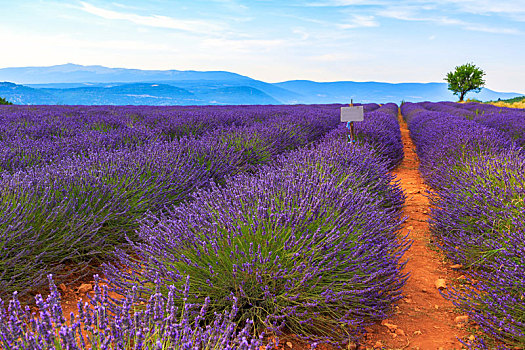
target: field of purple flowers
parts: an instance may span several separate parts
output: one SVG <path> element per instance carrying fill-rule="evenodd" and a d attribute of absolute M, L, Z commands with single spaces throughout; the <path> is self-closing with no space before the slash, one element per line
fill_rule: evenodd
<path fill-rule="evenodd" d="M 0 164 L 1 214 L 0 291 L 4 299 L 15 292 L 6 308 L 0 304 L 0 344 L 7 349 L 88 349 L 194 349 L 257 349 L 264 341 L 264 335 L 293 334 L 311 341 L 357 341 L 369 323 L 387 317 L 405 281 L 402 257 L 409 242 L 399 235 L 404 194 L 388 172 L 404 158 L 395 104 L 365 106 L 365 120 L 357 126 L 359 144 L 347 144 L 345 127 L 339 123 L 339 105 L 219 107 L 6 107 L 0 109 Z M 97 284 L 91 305 L 79 303 L 79 314 L 66 320 L 60 307 L 60 297 L 53 281 L 67 280 L 69 272 L 100 264 L 111 288 L 124 297 L 119 301 L 112 300 Z M 37 296 L 38 315 L 33 315 L 18 302 L 18 295 L 28 294 L 50 282 L 52 294 L 45 300 Z"/>
<path fill-rule="evenodd" d="M 461 264 L 476 283 L 470 286 L 455 289 L 448 295 L 481 329 L 494 338 L 510 346 L 525 348 L 525 154 L 524 150 L 525 114 L 523 110 L 503 108 L 474 103 L 463 104 L 449 103 L 406 103 L 400 108 L 407 122 L 421 162 L 420 169 L 426 180 L 435 189 L 431 196 L 433 207 L 431 217 L 431 231 L 438 239 L 440 246 L 454 263 Z M 478 349 L 493 349 L 498 347 L 487 340 L 479 338 L 474 346 Z"/>

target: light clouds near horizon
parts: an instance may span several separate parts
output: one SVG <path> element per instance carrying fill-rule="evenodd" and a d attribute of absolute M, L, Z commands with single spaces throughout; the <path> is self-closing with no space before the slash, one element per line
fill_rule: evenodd
<path fill-rule="evenodd" d="M 0 58 L 0 68 L 23 66 L 46 66 L 67 63 L 143 69 L 226 70 L 269 82 L 302 79 L 326 81 L 442 82 L 445 74 L 457 65 L 472 62 L 486 71 L 487 87 L 494 90 L 525 93 L 525 0 L 403 0 L 397 1 L 375 0 L 293 0 L 287 1 L 267 0 L 117 1 L 86 0 L 60 1 L 28 0 L 8 1 L 0 0 L 0 32 L 3 43 Z"/>

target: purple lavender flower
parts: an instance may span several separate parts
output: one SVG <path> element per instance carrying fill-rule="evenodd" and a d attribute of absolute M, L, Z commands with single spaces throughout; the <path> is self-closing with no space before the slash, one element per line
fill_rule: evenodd
<path fill-rule="evenodd" d="M 173 305 L 175 291 L 169 290 L 167 302 L 161 295 L 153 295 L 144 308 L 155 308 L 158 314 L 154 315 L 143 312 L 134 303 L 135 299 L 132 291 L 125 296 L 126 303 L 120 306 L 115 306 L 95 280 L 95 294 L 90 303 L 82 306 L 78 316 L 72 316 L 68 322 L 57 311 L 60 307 L 60 297 L 50 276 L 49 278 L 51 293 L 45 301 L 39 294 L 37 301 L 40 316 L 23 309 L 18 301 L 15 293 L 7 311 L 2 307 L 0 311 L 0 346 L 5 349 L 29 349 L 33 350 L 56 349 L 130 349 L 134 348 L 151 349 L 176 348 L 174 349 L 215 348 L 245 350 L 255 350 L 263 346 L 263 337 L 255 338 L 251 335 L 251 321 L 246 322 L 245 326 L 237 328 L 233 320 L 237 311 L 235 303 L 229 312 L 217 314 L 212 324 L 203 326 L 193 320 L 193 315 L 206 313 L 207 304 L 199 306 L 186 305 L 181 310 Z M 126 319 L 135 315 L 134 322 L 128 323 Z M 113 314 L 105 312 L 112 308 Z"/>

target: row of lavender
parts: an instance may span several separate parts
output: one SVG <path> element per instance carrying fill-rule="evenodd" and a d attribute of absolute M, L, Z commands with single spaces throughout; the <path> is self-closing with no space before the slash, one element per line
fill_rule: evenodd
<path fill-rule="evenodd" d="M 513 108 L 497 107 L 493 105 L 472 102 L 463 104 L 450 102 L 434 103 L 426 102 L 421 104 L 425 109 L 447 113 L 453 115 L 462 116 L 485 126 L 499 130 L 514 140 L 520 146 L 525 146 L 525 110 Z"/>
<path fill-rule="evenodd" d="M 421 161 L 421 171 L 435 190 L 432 196 L 431 230 L 439 239 L 441 247 L 451 260 L 468 268 L 468 272 L 478 283 L 465 289 L 453 290 L 450 295 L 458 306 L 466 312 L 485 332 L 510 345 L 521 347 L 525 346 L 525 223 L 525 154 L 508 133 L 481 124 L 465 117 L 464 113 L 449 104 L 407 104 L 402 105 L 402 112 L 407 121 Z M 489 348 L 496 345 L 485 345 L 480 338 L 478 348 Z M 525 115 L 521 121 L 521 126 L 525 125 Z M 502 112 L 499 116 L 503 119 L 506 114 Z"/>
<path fill-rule="evenodd" d="M 0 179 L 0 294 L 6 295 L 16 290 L 22 294 L 47 284 L 46 273 L 54 273 L 57 279 L 68 268 L 70 273 L 104 260 L 114 247 L 126 242 L 126 236 L 133 241 L 137 239 L 135 231 L 146 212 L 157 212 L 165 206 L 181 203 L 196 189 L 209 186 L 211 182 L 222 184 L 226 177 L 241 172 L 253 172 L 260 166 L 269 162 L 279 154 L 310 143 L 338 125 L 339 111 L 338 106 L 289 106 L 283 108 L 284 112 L 277 113 L 276 107 L 268 107 L 265 120 L 262 116 L 266 107 L 254 106 L 245 118 L 244 126 L 232 125 L 223 120 L 242 119 L 238 111 L 233 119 L 229 108 L 222 115 L 218 109 L 215 124 L 223 123 L 219 129 L 202 133 L 199 137 L 188 135 L 171 140 L 164 140 L 160 137 L 143 144 L 113 149 L 91 143 L 83 137 L 87 134 L 78 132 L 83 147 L 90 150 L 81 155 L 67 149 L 51 163 L 27 166 L 22 170 L 0 172 Z M 38 107 L 32 111 L 32 119 L 35 124 L 42 112 L 42 126 L 52 119 L 54 107 Z M 13 125 L 17 119 L 16 107 L 8 107 L 3 115 Z M 158 115 L 156 108 L 143 108 L 150 118 L 169 119 L 169 114 Z M 94 124 L 108 123 L 108 116 L 103 113 L 99 117 L 93 116 Z M 69 125 L 67 113 L 56 117 L 56 124 Z M 12 143 L 26 142 L 26 149 L 32 149 L 32 139 L 23 138 Z M 121 128 L 108 132 L 109 138 L 119 138 Z M 61 138 L 48 136 L 47 141 L 61 146 Z M 70 130 L 78 130 L 83 123 L 73 121 Z M 20 119 L 27 120 L 26 108 L 22 108 L 23 112 Z M 377 109 L 379 105 L 368 105 L 366 109 Z M 268 122 L 253 122 L 257 117 Z M 176 114 L 174 121 L 183 118 Z M 201 113 L 194 118 L 205 118 Z M 176 123 L 168 120 L 162 124 Z"/>
<path fill-rule="evenodd" d="M 39 320 L 25 313 L 14 299 L 10 304 L 10 311 L 0 316 L 9 327 L 0 328 L 0 339 L 15 349 L 32 344 L 32 348 L 44 348 L 53 342 L 75 348 L 95 347 L 164 349 L 169 348 L 236 348 L 240 349 L 257 348 L 265 331 L 277 335 L 284 331 L 313 340 L 331 341 L 356 340 L 369 322 L 387 317 L 391 303 L 400 298 L 400 290 L 406 278 L 401 260 L 408 241 L 397 235 L 401 224 L 400 210 L 404 200 L 403 193 L 388 171 L 402 156 L 396 105 L 387 105 L 373 113 L 368 113 L 360 128 L 360 135 L 373 134 L 372 125 L 381 136 L 374 139 L 363 135 L 359 145 L 347 144 L 344 126 L 333 130 L 314 146 L 296 150 L 282 155 L 253 174 L 243 173 L 225 179 L 223 186 L 213 186 L 193 192 L 192 200 L 148 215 L 137 232 L 138 239 L 127 252 L 118 251 L 120 264 L 106 264 L 105 272 L 114 290 L 125 296 L 124 302 L 115 307 L 101 291 L 92 306 L 79 305 L 81 315 L 68 325 L 61 317 L 56 289 L 46 303 L 39 298 L 39 306 L 44 316 Z M 142 312 L 136 309 L 135 302 L 149 300 Z M 90 337 L 80 340 L 82 327 Z M 223 314 L 233 306 L 232 313 Z M 386 124 L 397 128 L 385 129 Z M 113 307 L 114 314 L 106 312 Z"/>

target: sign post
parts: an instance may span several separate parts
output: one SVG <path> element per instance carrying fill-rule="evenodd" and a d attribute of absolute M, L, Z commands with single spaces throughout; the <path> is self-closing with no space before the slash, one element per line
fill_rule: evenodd
<path fill-rule="evenodd" d="M 341 122 L 347 122 L 347 126 L 350 130 L 350 135 L 348 135 L 349 140 L 348 142 L 356 143 L 356 139 L 354 127 L 354 121 L 364 121 L 364 113 L 363 106 L 353 106 L 353 99 L 352 99 L 349 107 L 341 107 Z"/>

